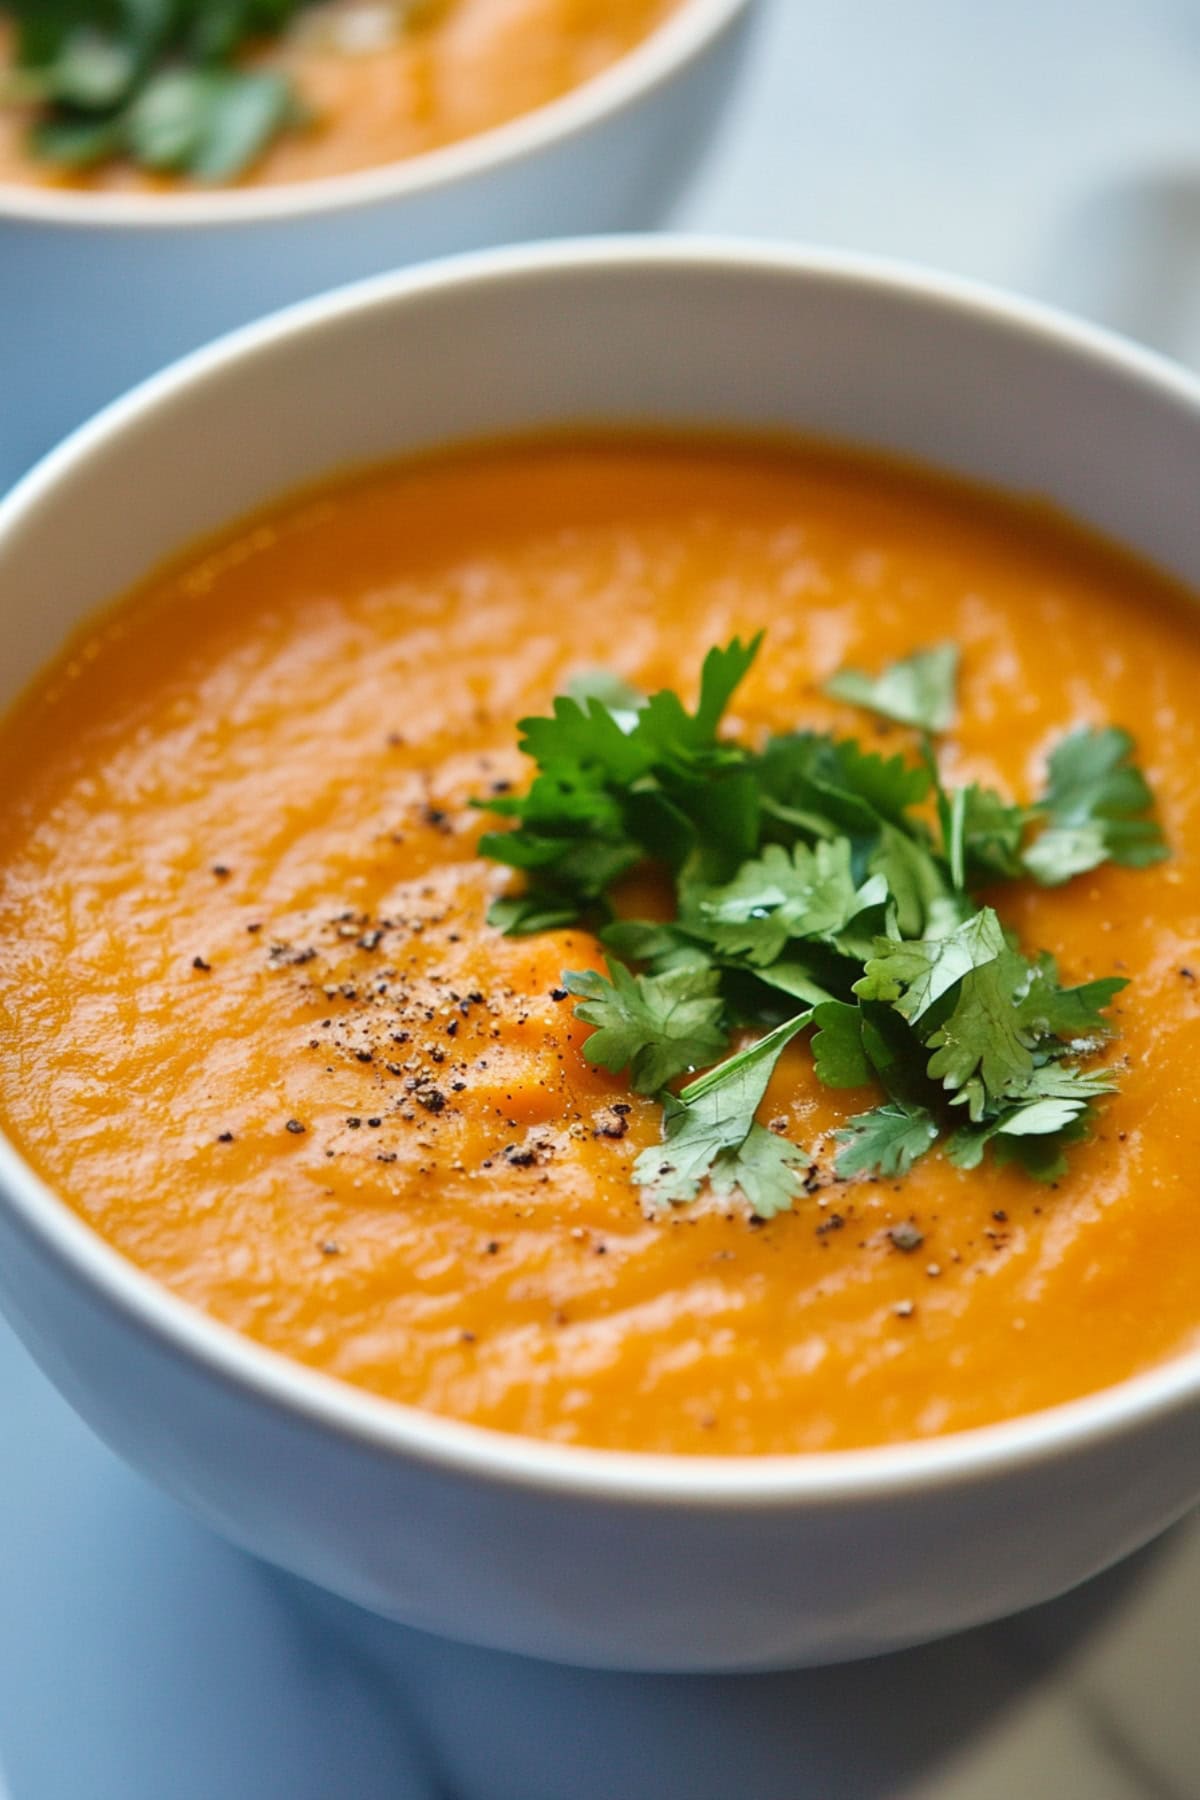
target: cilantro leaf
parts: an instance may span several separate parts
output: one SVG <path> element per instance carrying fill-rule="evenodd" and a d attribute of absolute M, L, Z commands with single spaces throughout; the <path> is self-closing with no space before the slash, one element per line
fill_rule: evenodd
<path fill-rule="evenodd" d="M 1101 1079 L 1090 1085 L 1086 1076 L 1078 1089 L 1055 1096 L 1034 1096 L 1007 1108 L 996 1117 L 979 1125 L 961 1127 L 946 1140 L 946 1154 L 958 1167 L 970 1170 L 979 1166 L 990 1144 L 1001 1162 L 1017 1160 L 1039 1179 L 1053 1179 L 1065 1169 L 1064 1147 L 1087 1133 L 1093 1095 L 1111 1090 L 1111 1083 Z M 1011 1141 L 1034 1139 L 1043 1141 L 1030 1145 Z"/>
<path fill-rule="evenodd" d="M 533 889 L 522 895 L 500 897 L 492 902 L 487 913 L 488 924 L 510 936 L 524 936 L 568 927 L 578 920 L 578 908 L 573 902 Z"/>
<path fill-rule="evenodd" d="M 1117 1083 L 1112 1070 L 1106 1068 L 1086 1069 L 1061 1061 L 1051 1060 L 1036 1067 L 1023 1093 L 1021 1105 L 1029 1107 L 1044 1100 L 1069 1102 L 1080 1112 L 1090 1100 L 1116 1090 Z M 1027 1127 L 1011 1135 L 1024 1135 L 1029 1131 Z"/>
<path fill-rule="evenodd" d="M 671 806 L 688 823 L 689 840 L 672 851 L 652 816 L 639 824 L 639 836 L 649 852 L 702 881 L 723 882 L 733 877 L 743 860 L 754 855 L 758 841 L 760 817 L 758 786 L 750 772 L 729 767 L 711 772 L 707 781 L 677 776 L 671 783 Z"/>
<path fill-rule="evenodd" d="M 601 929 L 599 935 L 601 943 L 622 960 L 643 963 L 650 974 L 661 974 L 670 969 L 683 966 L 709 967 L 710 959 L 706 951 L 675 925 L 633 920 L 617 920 Z"/>
<path fill-rule="evenodd" d="M 947 731 L 955 719 L 955 693 L 959 654 L 955 644 L 944 643 L 889 665 L 875 678 L 851 667 L 842 669 L 824 683 L 824 692 L 832 697 L 844 700 L 892 721 L 932 733 Z"/>
<path fill-rule="evenodd" d="M 1059 1180 L 1068 1170 L 1066 1151 L 1071 1145 L 1085 1140 L 1089 1136 L 1092 1122 L 1092 1111 L 1089 1107 L 1058 1131 L 1048 1134 L 997 1134 L 992 1141 L 993 1158 L 1000 1165 L 1015 1163 L 1031 1178 L 1047 1183 Z"/>
<path fill-rule="evenodd" d="M 903 782 L 901 777 L 890 787 L 882 772 L 890 766 L 879 759 L 845 751 L 839 741 L 826 734 L 800 732 L 769 739 L 753 770 L 761 791 L 763 810 L 781 826 L 812 840 L 846 835 L 855 840 L 872 838 L 884 821 L 874 802 L 881 798 L 894 813 Z M 855 784 L 865 765 L 866 792 L 859 792 Z"/>
<path fill-rule="evenodd" d="M 1146 816 L 1153 808 L 1153 796 L 1142 772 L 1131 760 L 1134 744 L 1129 732 L 1116 728 L 1081 727 L 1062 740 L 1048 758 L 1048 784 L 1039 806 L 1049 822 L 1024 854 L 1024 867 L 1041 885 L 1058 885 L 1109 860 L 1132 867 L 1146 867 L 1169 854 L 1158 822 Z"/>
<path fill-rule="evenodd" d="M 734 880 L 723 886 L 688 889 L 683 898 L 683 919 L 690 930 L 709 939 L 721 950 L 759 965 L 775 962 L 789 939 L 830 938 L 866 909 L 886 899 L 886 886 L 880 881 L 857 888 L 851 867 L 851 845 L 846 838 L 818 842 L 814 849 L 798 843 L 790 853 L 778 844 L 767 845 L 759 859 L 743 862 Z"/>
<path fill-rule="evenodd" d="M 923 1042 L 916 1029 L 891 1007 L 878 1002 L 865 1000 L 860 1003 L 862 1044 L 871 1066 L 890 1099 L 908 1108 L 928 1108 L 940 1098 L 938 1091 L 928 1078 L 925 1067 L 927 1056 Z"/>
<path fill-rule="evenodd" d="M 707 654 L 702 668 L 700 698 L 696 716 L 696 726 L 701 739 L 714 739 L 719 725 L 730 700 L 757 657 L 764 635 L 761 631 L 745 644 L 735 637 L 725 648 L 714 647 Z"/>
<path fill-rule="evenodd" d="M 830 740 L 831 750 L 830 763 L 844 789 L 860 797 L 884 820 L 900 826 L 908 826 L 908 810 L 921 803 L 930 791 L 930 773 L 923 764 L 907 762 L 899 753 L 886 759 L 875 752 L 864 752 L 854 739 Z"/>
<path fill-rule="evenodd" d="M 986 907 L 945 936 L 908 942 L 887 938 L 876 939 L 875 955 L 867 962 L 863 977 L 854 984 L 854 993 L 864 1000 L 880 1000 L 891 1004 L 908 1022 L 915 1022 L 942 996 L 972 970 L 994 960 L 1007 948 L 1004 935 L 995 911 Z"/>
<path fill-rule="evenodd" d="M 668 1097 L 665 1109 L 665 1143 L 643 1151 L 633 1166 L 633 1180 L 647 1189 L 650 1198 L 662 1204 L 692 1200 L 705 1180 L 714 1179 L 718 1192 L 727 1193 L 747 1179 L 743 1192 L 756 1210 L 760 1204 L 770 1208 L 759 1216 L 770 1217 L 800 1186 L 790 1171 L 807 1164 L 806 1152 L 755 1127 L 754 1117 L 784 1046 L 809 1022 L 811 1015 L 804 1012 L 686 1087 L 678 1098 Z M 768 1150 L 763 1139 L 781 1147 Z"/>
<path fill-rule="evenodd" d="M 636 723 L 636 714 L 645 703 L 646 696 L 614 672 L 603 668 L 580 670 L 568 683 L 568 697 L 581 705 L 592 700 L 607 708 L 623 731 L 629 732 Z"/>
<path fill-rule="evenodd" d="M 676 693 L 664 689 L 650 696 L 638 715 L 636 726 L 630 735 L 643 747 L 652 765 L 664 761 L 684 766 L 711 766 L 712 760 L 723 760 L 716 735 L 727 704 L 756 657 L 762 641 L 762 632 L 745 644 L 735 637 L 726 648 L 715 647 L 707 653 L 702 669 L 700 696 L 696 714 L 689 714 Z M 730 751 L 725 759 L 741 760 L 740 753 Z"/>
<path fill-rule="evenodd" d="M 866 1113 L 851 1118 L 846 1127 L 835 1132 L 835 1138 L 843 1147 L 837 1156 L 836 1171 L 843 1178 L 871 1174 L 892 1177 L 907 1174 L 914 1161 L 931 1148 L 938 1135 L 938 1128 L 928 1110 L 922 1107 L 909 1107 L 895 1101 L 888 1101 Z"/>
<path fill-rule="evenodd" d="M 681 1091 L 679 1099 L 687 1107 L 718 1091 L 735 1100 L 750 1116 L 760 1103 L 780 1055 L 788 1043 L 812 1021 L 811 1009 L 792 1017 L 758 1040 L 698 1077 Z"/>
<path fill-rule="evenodd" d="M 889 825 L 884 825 L 869 859 L 870 872 L 885 879 L 896 916 L 897 929 L 902 938 L 943 937 L 972 915 L 972 903 L 954 890 L 943 867 L 925 842 Z"/>
<path fill-rule="evenodd" d="M 580 917 L 623 874 L 639 860 L 638 848 L 629 842 L 577 839 L 553 840 L 520 833 L 486 834 L 479 842 L 480 853 L 515 867 L 533 871 L 535 878 L 531 895 L 543 908 L 561 914 L 559 922 L 568 923 Z M 497 924 L 507 911 L 499 902 L 493 908 L 492 922 Z"/>
<path fill-rule="evenodd" d="M 754 979 L 780 992 L 813 1005 L 835 998 L 819 978 L 810 961 L 799 957 L 790 957 L 763 967 L 755 967 Z"/>
<path fill-rule="evenodd" d="M 993 959 L 968 971 L 961 981 L 954 1007 L 946 1021 L 927 1040 L 934 1053 L 927 1064 L 927 1074 L 951 1091 L 963 1088 L 978 1071 L 985 1092 L 994 1099 L 1022 1092 L 1032 1075 L 1034 1034 L 1022 1021 L 1017 1000 L 1028 979 L 1028 964 L 1018 955 L 1004 946 Z"/>
<path fill-rule="evenodd" d="M 565 973 L 562 980 L 569 993 L 586 1001 L 575 1009 L 576 1018 L 595 1027 L 583 1046 L 585 1058 L 616 1073 L 629 1067 L 632 1087 L 639 1093 L 655 1093 L 681 1072 L 707 1065 L 726 1048 L 727 1038 L 719 1023 L 725 1005 L 718 991 L 719 975 L 714 969 L 687 965 L 656 976 L 634 976 L 621 962 L 609 960 L 610 981 L 593 970 Z"/>
<path fill-rule="evenodd" d="M 824 1085 L 836 1088 L 854 1088 L 866 1086 L 872 1081 L 875 1072 L 863 1045 L 861 1008 L 837 1001 L 827 1001 L 815 1007 L 812 1020 L 817 1027 L 812 1043 L 816 1072 Z"/>
<path fill-rule="evenodd" d="M 582 702 L 560 694 L 553 701 L 550 716 L 528 716 L 517 723 L 522 736 L 518 747 L 535 761 L 543 772 L 567 781 L 582 780 L 592 787 L 610 784 L 619 789 L 635 782 L 649 770 L 653 759 L 637 728 L 626 732 L 608 707 L 594 697 Z M 515 810 L 511 804 L 502 810 Z"/>
<path fill-rule="evenodd" d="M 1067 1043 L 1090 1043 L 1109 1037 L 1114 1029 L 1112 1022 L 1103 1016 L 1105 1010 L 1128 983 L 1121 977 L 1107 977 L 1071 988 L 1059 986 L 1056 963 L 1052 957 L 1043 952 L 1032 967 L 1027 993 L 1019 1002 L 1020 1023 L 1040 1037 L 1055 1037 Z"/>
<path fill-rule="evenodd" d="M 1013 879 L 1025 872 L 1021 854 L 1022 837 L 1031 815 L 1030 809 L 1006 802 L 996 791 L 971 783 L 961 791 L 961 830 L 963 863 L 966 878 L 976 880 Z"/>
<path fill-rule="evenodd" d="M 740 1113 L 715 1120 L 711 1108 L 702 1104 L 699 1108 L 667 1107 L 666 1142 L 642 1153 L 634 1167 L 633 1178 L 657 1204 L 685 1203 L 694 1199 L 706 1180 L 721 1199 L 740 1193 L 758 1217 L 768 1219 L 791 1207 L 802 1184 L 797 1172 L 810 1164 L 806 1151 L 753 1122 L 746 1131 Z"/>
<path fill-rule="evenodd" d="M 802 1148 L 755 1123 L 739 1146 L 724 1151 L 714 1159 L 708 1173 L 710 1184 L 719 1197 L 726 1198 L 739 1193 L 746 1199 L 755 1215 L 765 1221 L 790 1208 L 803 1185 L 797 1172 L 810 1164 L 810 1158 Z"/>

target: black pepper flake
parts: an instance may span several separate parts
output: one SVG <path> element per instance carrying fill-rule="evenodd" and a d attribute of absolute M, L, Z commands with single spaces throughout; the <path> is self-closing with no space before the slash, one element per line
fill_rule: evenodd
<path fill-rule="evenodd" d="M 384 934 L 381 929 L 375 928 L 364 933 L 357 939 L 358 947 L 368 952 L 373 951 L 377 948 Z"/>
<path fill-rule="evenodd" d="M 924 1234 L 908 1221 L 904 1221 L 891 1228 L 888 1234 L 892 1243 L 896 1249 L 906 1254 L 911 1254 L 920 1248 L 924 1242 Z"/>
<path fill-rule="evenodd" d="M 232 873 L 230 867 L 222 863 L 214 863 L 211 867 L 211 873 L 219 880 L 223 880 L 229 878 Z"/>
<path fill-rule="evenodd" d="M 381 1151 L 376 1154 L 376 1160 L 383 1164 L 393 1164 L 398 1160 L 396 1152 L 388 1151 Z"/>
<path fill-rule="evenodd" d="M 226 1130 L 218 1134 L 217 1141 L 221 1143 L 231 1143 L 235 1141 L 233 1131 Z"/>
<path fill-rule="evenodd" d="M 614 1107 L 598 1114 L 594 1128 L 594 1136 L 605 1139 L 618 1140 L 624 1137 L 629 1129 L 628 1119 Z"/>
<path fill-rule="evenodd" d="M 446 1027 L 446 1034 L 452 1038 L 456 1036 L 458 1029 L 458 1020 L 451 1020 Z"/>
<path fill-rule="evenodd" d="M 368 1049 L 359 1048 L 355 1053 L 356 1060 L 367 1065 L 373 1061 L 373 1052 Z"/>
<path fill-rule="evenodd" d="M 357 1129 L 361 1127 L 362 1121 L 360 1117 L 356 1116 L 351 1116 L 346 1118 L 345 1122 L 348 1128 L 353 1129 Z"/>
<path fill-rule="evenodd" d="M 203 956 L 198 954 L 193 957 L 191 966 L 195 970 L 202 972 L 211 972 L 212 966 Z"/>
<path fill-rule="evenodd" d="M 514 1167 L 530 1167 L 537 1161 L 536 1152 L 532 1148 L 514 1146 L 510 1145 L 506 1147 L 503 1153 L 509 1164 Z"/>
<path fill-rule="evenodd" d="M 321 1244 L 320 1248 L 323 1255 L 327 1257 L 337 1256 L 341 1254 L 341 1247 L 336 1241 L 328 1240 Z"/>
<path fill-rule="evenodd" d="M 452 1092 L 459 1093 L 466 1091 L 467 1083 L 460 1080 L 451 1083 L 451 1088 Z"/>
<path fill-rule="evenodd" d="M 555 988 L 549 991 L 549 996 L 552 1001 L 559 1002 L 566 1000 L 569 996 L 568 991 L 564 988 Z"/>
<path fill-rule="evenodd" d="M 418 1094 L 417 1098 L 420 1104 L 431 1113 L 440 1113 L 447 1104 L 445 1095 L 435 1088 L 431 1088 Z"/>
<path fill-rule="evenodd" d="M 1179 971 L 1181 978 L 1190 983 L 1194 983 L 1197 979 L 1195 972 L 1189 966 L 1182 966 Z"/>
<path fill-rule="evenodd" d="M 995 1209 L 992 1214 L 992 1219 L 999 1223 L 1008 1223 L 1008 1215 L 1006 1211 L 1002 1209 Z"/>
<path fill-rule="evenodd" d="M 379 1128 L 382 1124 L 382 1118 L 378 1116 L 373 1116 L 367 1118 L 367 1125 L 371 1128 Z"/>
<path fill-rule="evenodd" d="M 304 1134 L 306 1130 L 305 1125 L 297 1119 L 291 1118 L 286 1123 L 285 1129 L 290 1133 L 294 1135 Z"/>
<path fill-rule="evenodd" d="M 630 1103 L 620 1102 L 614 1102 L 610 1110 L 620 1116 L 626 1116 L 632 1111 L 632 1107 Z"/>
<path fill-rule="evenodd" d="M 500 1249 L 500 1243 L 496 1240 L 489 1240 L 485 1247 L 486 1254 L 490 1255 L 494 1255 L 498 1253 Z"/>
<path fill-rule="evenodd" d="M 245 928 L 248 933 L 253 934 L 260 933 L 263 927 L 261 921 L 252 921 L 247 923 Z"/>
<path fill-rule="evenodd" d="M 830 1213 L 816 1228 L 816 1236 L 822 1237 L 844 1228 L 846 1222 L 843 1215 L 835 1211 Z"/>

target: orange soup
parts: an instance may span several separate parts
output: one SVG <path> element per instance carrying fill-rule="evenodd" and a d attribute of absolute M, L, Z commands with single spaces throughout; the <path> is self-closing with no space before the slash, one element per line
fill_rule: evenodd
<path fill-rule="evenodd" d="M 399 161 L 484 132 L 553 101 L 605 70 L 639 44 L 674 10 L 679 0 L 421 0 L 408 23 L 392 0 L 324 0 L 299 12 L 283 36 L 248 59 L 252 66 L 278 71 L 288 78 L 306 113 L 304 126 L 276 135 L 240 180 L 254 184 L 290 183 L 328 177 Z M 0 103 L 0 182 L 69 184 L 105 191 L 173 191 L 180 183 L 121 161 L 103 162 L 95 171 L 71 173 L 30 155 L 26 141 L 32 114 L 25 108 Z M 0 67 L 6 58 L 0 31 Z"/>
<path fill-rule="evenodd" d="M 193 1304 L 271 1348 L 376 1393 L 463 1420 L 567 1443 L 686 1453 L 804 1452 L 915 1439 L 1008 1418 L 1094 1390 L 1197 1344 L 1200 1244 L 1193 1180 L 1200 1158 L 1200 631 L 1186 595 L 1046 514 L 872 461 L 808 448 L 712 440 L 522 440 L 385 469 L 285 501 L 158 574 L 83 631 L 0 728 L 0 1113 L 33 1166 L 120 1252 Z M 745 741 L 801 726 L 855 731 L 912 756 L 913 733 L 872 722 L 819 690 L 842 664 L 872 668 L 946 638 L 962 651 L 959 717 L 938 751 L 945 773 L 1028 798 L 1052 745 L 1078 723 L 1126 725 L 1157 796 L 1171 858 L 1147 870 L 1105 866 L 1052 889 L 1012 882 L 1003 911 L 1027 950 L 1049 949 L 1071 982 L 1123 973 L 1108 1060 L 1121 1079 L 1061 1181 L 1042 1185 L 1013 1167 L 956 1168 L 935 1148 L 902 1179 L 837 1179 L 828 1153 L 833 1131 L 879 1096 L 821 1087 L 804 1038 L 783 1054 L 759 1115 L 811 1150 L 815 1163 L 791 1210 L 760 1223 L 734 1197 L 659 1208 L 630 1179 L 635 1157 L 660 1138 L 661 1108 L 587 1060 L 562 971 L 602 967 L 598 940 L 577 927 L 508 938 L 484 922 L 489 901 L 515 883 L 477 848 L 488 822 L 470 800 L 520 790 L 530 777 L 514 725 L 596 665 L 693 700 L 705 648 L 765 627 L 766 638 L 724 728 Z"/>

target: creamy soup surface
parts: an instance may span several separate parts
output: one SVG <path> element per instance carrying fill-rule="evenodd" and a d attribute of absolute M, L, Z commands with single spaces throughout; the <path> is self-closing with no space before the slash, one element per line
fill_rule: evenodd
<path fill-rule="evenodd" d="M 305 128 L 281 133 L 240 179 L 241 186 L 301 182 L 393 163 L 476 135 L 558 99 L 602 72 L 638 45 L 674 11 L 679 0 L 423 0 L 406 28 L 391 0 L 325 0 L 300 12 L 282 38 L 254 53 L 246 62 L 286 73 L 310 116 Z M 103 191 L 174 192 L 189 184 L 118 161 L 106 162 L 93 171 L 70 173 L 31 156 L 26 141 L 31 114 L 20 106 L 0 104 L 0 181 L 76 186 Z M 5 30 L 0 20 L 0 71 L 6 59 Z"/>
<path fill-rule="evenodd" d="M 1007 1418 L 1096 1389 L 1197 1343 L 1200 1257 L 1194 1186 L 1200 1149 L 1200 627 L 1185 596 L 1052 518 L 913 473 L 816 449 L 709 440 L 579 439 L 503 443 L 368 473 L 292 499 L 190 553 L 88 625 L 0 729 L 0 1117 L 31 1163 L 110 1244 L 181 1296 L 266 1345 L 368 1390 L 466 1421 L 574 1444 L 691 1453 L 805 1452 L 918 1438 Z M 1158 797 L 1172 858 L 1145 872 L 1108 866 L 1058 889 L 1009 888 L 1003 910 L 1027 950 L 1053 950 L 1067 979 L 1128 975 L 1114 1008 L 1121 1087 L 1056 1187 L 989 1165 L 967 1174 L 933 1151 L 904 1180 L 832 1182 L 766 1225 L 711 1199 L 648 1214 L 629 1171 L 660 1130 L 659 1108 L 586 1061 L 561 972 L 602 964 L 598 942 L 580 929 L 509 940 L 485 924 L 485 907 L 513 878 L 476 852 L 484 820 L 469 799 L 529 780 L 514 729 L 581 669 L 607 665 L 644 689 L 675 685 L 691 700 L 705 648 L 763 627 L 766 645 L 734 703 L 733 734 L 829 726 L 910 752 L 914 737 L 820 696 L 819 684 L 846 661 L 873 667 L 947 636 L 962 646 L 960 721 L 941 748 L 945 772 L 1027 798 L 1038 788 L 1048 746 L 1077 722 L 1126 724 Z M 761 1112 L 816 1152 L 873 1094 L 822 1089 L 800 1041 L 784 1054 Z M 904 1254 L 889 1232 L 907 1220 L 924 1241 Z"/>

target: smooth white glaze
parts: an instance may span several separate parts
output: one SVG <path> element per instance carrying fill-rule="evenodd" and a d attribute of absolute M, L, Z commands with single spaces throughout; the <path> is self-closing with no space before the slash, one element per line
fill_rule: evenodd
<path fill-rule="evenodd" d="M 639 228 L 654 224 L 688 177 L 710 138 L 739 64 L 754 0 L 682 0 L 676 12 L 643 44 L 588 83 L 543 108 L 468 140 L 391 165 L 307 183 L 154 196 L 91 193 L 0 183 L 0 492 L 69 429 L 134 382 L 216 334 L 331 286 L 434 256 L 512 241 Z"/>
<path fill-rule="evenodd" d="M 669 1458 L 574 1450 L 502 1436 L 391 1405 L 289 1363 L 194 1312 L 109 1250 L 0 1142 L 0 1301 L 42 1366 L 110 1445 L 238 1543 L 369 1607 L 435 1631 L 560 1660 L 624 1667 L 695 1669 L 783 1665 L 871 1654 L 979 1622 L 1064 1590 L 1147 1540 L 1200 1498 L 1200 1355 L 1188 1356 L 1099 1395 L 1010 1424 L 909 1446 L 788 1459 Z M 173 550 L 293 485 L 356 462 L 469 436 L 563 421 L 697 423 L 807 431 L 902 452 L 1006 488 L 1040 492 L 1200 587 L 1200 382 L 1107 334 L 966 283 L 859 258 L 723 244 L 625 240 L 494 252 L 374 281 L 301 305 L 190 358 L 115 405 L 58 449 L 0 507 L 0 626 L 6 641 L 3 699 L 29 678 L 83 613 Z"/>

